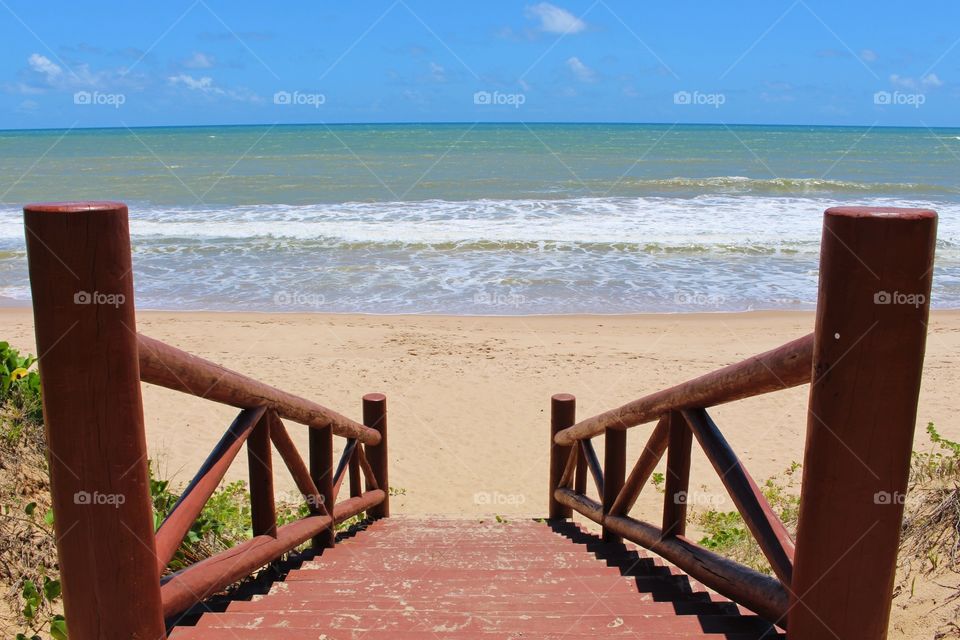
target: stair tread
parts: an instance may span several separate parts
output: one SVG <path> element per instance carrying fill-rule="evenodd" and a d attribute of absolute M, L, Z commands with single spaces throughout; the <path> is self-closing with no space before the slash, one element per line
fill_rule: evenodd
<path fill-rule="evenodd" d="M 204 613 L 194 626 L 178 626 L 171 631 L 170 639 L 243 640 L 250 638 L 323 638 L 327 640 L 434 638 L 456 640 L 497 637 L 577 640 L 605 636 L 651 639 L 723 638 L 727 640 L 767 640 L 785 637 L 766 622 L 708 590 L 675 567 L 628 544 L 607 543 L 569 522 L 558 527 L 532 520 L 498 522 L 427 517 L 423 518 L 391 518 L 375 521 L 343 541 L 292 568 L 281 581 L 274 582 L 267 593 L 230 602 L 224 611 Z"/>

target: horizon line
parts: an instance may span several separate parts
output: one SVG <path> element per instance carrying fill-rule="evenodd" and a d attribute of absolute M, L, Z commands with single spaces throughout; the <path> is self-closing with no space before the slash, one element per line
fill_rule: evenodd
<path fill-rule="evenodd" d="M 405 126 L 468 125 L 476 126 L 489 125 L 503 126 L 508 125 L 522 126 L 537 125 L 600 126 L 656 126 L 679 127 L 769 127 L 856 129 L 912 129 L 923 130 L 946 129 L 960 129 L 960 125 L 939 126 L 846 124 L 774 123 L 683 122 L 616 121 L 477 121 L 425 121 L 315 122 L 299 122 L 281 123 L 275 122 L 215 124 L 179 124 L 116 126 L 72 126 L 30 127 L 4 129 L 0 127 L 0 132 L 39 132 L 46 131 L 99 130 L 164 129 L 248 127 L 359 126 Z"/>

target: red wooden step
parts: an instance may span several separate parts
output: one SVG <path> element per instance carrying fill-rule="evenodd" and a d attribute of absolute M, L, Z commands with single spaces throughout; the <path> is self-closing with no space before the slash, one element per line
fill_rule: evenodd
<path fill-rule="evenodd" d="M 727 640 L 767 640 L 783 637 L 755 615 L 746 615 L 734 604 L 711 593 L 677 569 L 628 545 L 605 543 L 572 525 L 557 529 L 538 521 L 483 522 L 433 518 L 419 519 L 391 518 L 376 522 L 290 572 L 265 595 L 230 603 L 225 612 L 205 613 L 194 626 L 173 629 L 171 639 L 232 640 L 294 638 L 335 640 L 436 638 L 453 640 L 506 638 L 575 640 L 608 636 L 652 640 L 723 638 Z"/>

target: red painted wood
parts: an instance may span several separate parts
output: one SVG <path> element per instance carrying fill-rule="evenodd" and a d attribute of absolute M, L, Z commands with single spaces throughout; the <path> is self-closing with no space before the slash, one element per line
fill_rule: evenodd
<path fill-rule="evenodd" d="M 343 437 L 356 438 L 365 443 L 372 444 L 380 440 L 377 433 L 334 411 L 309 400 L 301 398 L 144 335 L 137 335 L 140 364 L 140 374 L 143 381 L 210 400 L 241 408 L 265 406 L 276 411 L 281 417 L 316 428 L 331 428 L 335 434 Z"/>
<path fill-rule="evenodd" d="M 670 430 L 664 499 L 662 532 L 664 536 L 684 536 L 686 531 L 687 504 L 693 436 L 686 422 L 678 412 L 673 412 L 670 416 Z"/>
<path fill-rule="evenodd" d="M 564 469 L 574 447 L 567 445 L 558 445 L 554 440 L 555 434 L 575 423 L 575 397 L 569 394 L 556 394 L 551 399 L 551 427 L 550 446 L 548 510 L 550 519 L 571 517 L 572 511 L 555 500 L 554 493 L 559 486 L 564 473 Z"/>
<path fill-rule="evenodd" d="M 683 416 L 727 490 L 747 526 L 779 579 L 786 585 L 791 584 L 793 568 L 794 544 L 786 528 L 772 509 L 757 485 L 705 410 L 682 410 Z"/>
<path fill-rule="evenodd" d="M 812 334 L 761 354 L 665 390 L 659 391 L 611 410 L 584 420 L 556 435 L 556 442 L 565 445 L 577 440 L 599 435 L 607 428 L 625 429 L 655 420 L 673 410 L 712 406 L 800 385 L 810 381 L 810 367 L 813 345 Z"/>
<path fill-rule="evenodd" d="M 781 635 L 753 615 L 743 615 L 736 605 L 713 596 L 674 568 L 628 551 L 624 545 L 601 543 L 601 539 L 570 527 L 578 543 L 538 522 L 483 523 L 437 519 L 414 520 L 397 518 L 377 521 L 362 532 L 293 571 L 265 595 L 231 603 L 225 612 L 204 614 L 195 628 L 174 629 L 171 638 L 218 640 L 313 637 L 342 638 L 448 638 L 452 639 L 520 637 L 532 639 L 617 637 L 666 640 L 684 638 L 739 640 L 780 639 Z M 431 531 L 449 541 L 461 540 L 440 550 L 429 545 Z M 605 549 L 606 562 L 586 549 Z M 502 537 L 502 544 L 491 544 L 491 535 Z M 631 575 L 620 575 L 624 561 Z"/>
<path fill-rule="evenodd" d="M 604 468 L 602 502 L 604 512 L 608 513 L 613 506 L 625 482 L 626 466 L 626 442 L 627 434 L 625 430 L 606 429 L 605 434 Z M 607 542 L 619 542 L 623 539 L 617 534 L 607 528 L 603 528 L 603 540 Z"/>
<path fill-rule="evenodd" d="M 180 544 L 221 481 L 243 444 L 265 412 L 265 407 L 242 410 L 196 474 L 156 533 L 156 564 L 161 572 L 173 557 Z"/>
<path fill-rule="evenodd" d="M 161 613 L 151 501 L 147 476 L 147 454 L 140 387 L 132 267 L 126 206 L 112 201 L 29 205 L 24 208 L 26 243 L 41 380 L 57 549 L 65 610 L 71 638 L 87 640 L 114 638 L 164 638 L 165 632 Z"/>
<path fill-rule="evenodd" d="M 332 431 L 328 428 L 322 429 L 311 429 L 309 435 L 309 443 L 310 475 L 321 497 L 321 502 L 329 511 L 329 506 L 335 504 L 334 487 L 333 448 Z M 314 535 L 312 542 L 314 548 L 319 549 L 333 547 L 335 543 L 335 530 L 333 524 L 328 521 L 328 526 Z"/>
<path fill-rule="evenodd" d="M 879 640 L 886 637 L 915 423 L 926 336 L 937 222 L 936 213 L 924 210 L 836 208 L 825 212 L 813 364 L 793 591 L 796 595 L 789 615 L 790 637 L 794 640 L 834 637 Z"/>
<path fill-rule="evenodd" d="M 281 555 L 322 532 L 333 528 L 329 516 L 310 516 L 278 528 L 276 537 L 259 536 L 187 568 L 178 573 L 161 587 L 164 616 L 170 617 L 182 612 L 191 606 L 222 590 L 229 585 L 248 576 L 255 570 L 271 562 Z M 334 521 L 339 522 L 366 510 L 383 499 L 383 491 L 370 491 L 359 497 L 346 500 L 337 505 L 334 510 Z"/>
<path fill-rule="evenodd" d="M 248 466 L 249 472 L 249 488 L 251 500 L 251 515 L 252 531 L 254 536 L 265 535 L 276 537 L 277 527 L 271 448 L 269 416 L 263 415 L 247 439 Z"/>
<path fill-rule="evenodd" d="M 366 447 L 365 454 L 377 483 L 384 492 L 386 496 L 383 502 L 372 509 L 367 516 L 375 519 L 390 517 L 389 486 L 389 463 L 387 425 L 387 411 L 386 396 L 381 393 L 370 393 L 363 396 L 363 424 L 379 434 L 380 438 L 378 443 Z"/>

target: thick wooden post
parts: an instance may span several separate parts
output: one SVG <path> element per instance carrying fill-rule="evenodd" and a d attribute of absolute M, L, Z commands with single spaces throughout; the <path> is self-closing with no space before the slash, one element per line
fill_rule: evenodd
<path fill-rule="evenodd" d="M 604 471 L 603 493 L 602 498 L 603 513 L 608 514 L 624 484 L 626 473 L 626 441 L 627 435 L 626 430 L 607 428 L 605 432 Z M 602 535 L 603 540 L 607 542 L 622 542 L 622 537 L 603 526 Z"/>
<path fill-rule="evenodd" d="M 555 434 L 575 423 L 576 404 L 575 397 L 570 394 L 562 393 L 553 395 L 551 399 L 551 421 L 550 438 L 548 515 L 550 519 L 572 517 L 572 509 L 568 506 L 559 503 L 555 498 L 555 492 L 558 487 L 570 454 L 571 446 L 564 446 L 556 444 L 554 440 Z M 578 442 L 572 446 L 579 446 Z"/>
<path fill-rule="evenodd" d="M 387 416 L 386 396 L 380 393 L 370 393 L 363 396 L 363 424 L 378 431 L 382 437 L 379 444 L 375 446 L 367 446 L 365 450 L 369 464 L 379 486 L 384 491 L 385 495 L 382 503 L 372 508 L 368 513 L 368 517 L 376 519 L 390 516 L 389 493 Z"/>
<path fill-rule="evenodd" d="M 120 203 L 100 202 L 27 205 L 25 211 L 26 242 L 41 379 L 55 530 L 66 619 L 70 637 L 82 640 L 117 638 L 161 639 L 165 637 L 147 471 L 147 454 L 141 397 L 127 206 Z"/>
<path fill-rule="evenodd" d="M 334 470 L 333 465 L 333 436 L 331 427 L 317 429 L 312 427 L 309 432 L 309 463 L 311 476 L 319 492 L 326 510 L 332 517 L 334 510 L 333 481 Z M 312 546 L 316 549 L 330 548 L 334 546 L 336 533 L 335 524 L 331 519 L 330 526 L 312 539 Z"/>
<path fill-rule="evenodd" d="M 685 535 L 689 484 L 690 465 L 693 434 L 687 423 L 679 412 L 669 414 L 670 425 L 662 529 L 663 537 Z"/>
<path fill-rule="evenodd" d="M 838 208 L 826 211 L 822 241 L 820 279 L 802 491 L 788 632 L 789 640 L 817 640 L 830 637 L 882 640 L 886 638 L 914 431 L 928 317 L 936 228 L 936 213 L 927 210 Z"/>
<path fill-rule="evenodd" d="M 248 456 L 249 478 L 250 485 L 252 530 L 254 536 L 265 535 L 277 537 L 277 523 L 272 464 L 270 429 L 271 418 L 265 413 L 251 432 L 246 443 Z"/>

